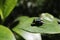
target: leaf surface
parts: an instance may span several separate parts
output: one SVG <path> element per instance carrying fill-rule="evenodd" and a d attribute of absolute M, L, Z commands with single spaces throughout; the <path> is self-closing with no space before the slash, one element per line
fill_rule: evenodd
<path fill-rule="evenodd" d="M 16 40 L 13 34 L 9 29 L 2 25 L 0 25 L 0 40 Z"/>
<path fill-rule="evenodd" d="M 23 18 L 19 20 L 20 22 L 19 23 L 13 30 L 17 29 L 19 32 L 20 30 L 19 29 L 21 29 L 29 32 L 36 33 L 42 33 L 53 34 L 60 33 L 60 28 L 58 24 L 56 19 L 50 14 L 46 13 L 45 14 L 43 13 L 40 17 L 41 21 L 42 19 L 44 24 L 43 25 L 38 27 L 39 26 L 31 26 L 31 23 L 34 22 L 32 21 L 38 17 L 27 18 L 21 17 Z M 25 20 L 22 22 L 22 21 L 24 18 Z"/>
<path fill-rule="evenodd" d="M 7 16 L 9 16 L 9 15 L 12 11 L 16 5 L 17 4 L 17 0 L 5 0 L 2 10 L 3 10 L 3 15 L 5 19 Z"/>

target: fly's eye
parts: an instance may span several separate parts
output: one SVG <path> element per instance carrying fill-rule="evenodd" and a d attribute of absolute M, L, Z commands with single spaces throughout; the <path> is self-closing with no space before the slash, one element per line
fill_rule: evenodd
<path fill-rule="evenodd" d="M 38 19 L 34 19 L 31 25 L 32 26 L 42 26 L 43 24 L 42 20 Z"/>

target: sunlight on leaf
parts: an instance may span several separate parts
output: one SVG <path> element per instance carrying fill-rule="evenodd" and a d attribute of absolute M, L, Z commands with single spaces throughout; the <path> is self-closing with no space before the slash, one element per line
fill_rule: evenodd
<path fill-rule="evenodd" d="M 20 29 L 16 29 L 16 28 L 12 31 L 14 31 L 18 34 L 22 36 L 25 40 L 41 40 L 41 34 L 39 33 L 31 33 Z"/>

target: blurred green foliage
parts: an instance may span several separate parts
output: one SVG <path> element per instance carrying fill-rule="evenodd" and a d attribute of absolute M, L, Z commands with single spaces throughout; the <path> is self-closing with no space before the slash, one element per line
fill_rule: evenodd
<path fill-rule="evenodd" d="M 57 23 L 59 22 L 58 18 L 60 18 L 60 4 L 59 6 L 60 2 L 59 0 L 0 0 L 0 18 L 1 16 L 0 21 L 0 34 L 1 32 L 0 36 L 0 40 L 21 40 L 25 40 L 24 34 L 25 36 L 24 32 L 25 33 L 24 31 L 34 33 L 40 33 L 44 36 L 43 34 L 55 34 L 60 33 L 60 26 L 59 28 L 60 25 Z M 43 21 L 43 25 L 39 26 L 40 27 L 36 26 L 31 26 L 31 23 L 35 20 L 33 19 L 38 19 L 38 18 Z M 51 36 L 53 35 L 48 35 L 49 38 L 53 37 Z M 21 39 L 21 35 L 23 38 Z M 54 35 L 53 36 L 54 38 Z"/>

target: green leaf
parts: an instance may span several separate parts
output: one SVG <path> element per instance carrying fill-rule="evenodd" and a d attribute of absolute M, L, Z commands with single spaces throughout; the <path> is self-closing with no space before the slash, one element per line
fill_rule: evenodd
<path fill-rule="evenodd" d="M 50 14 L 46 13 L 42 13 L 44 14 L 41 14 L 40 18 L 43 22 L 44 24 L 43 25 L 38 27 L 39 26 L 31 26 L 31 23 L 34 22 L 32 21 L 38 17 L 29 18 L 25 18 L 27 19 L 22 22 L 22 19 L 26 19 L 23 17 L 23 18 L 18 21 L 20 21 L 18 25 L 13 29 L 15 32 L 15 28 L 17 33 L 17 30 L 20 31 L 20 29 L 23 30 L 34 33 L 42 33 L 53 34 L 60 33 L 60 28 L 57 22 L 56 18 L 55 18 Z"/>
<path fill-rule="evenodd" d="M 2 8 L 4 3 L 4 0 L 0 0 L 0 15 L 2 20 L 4 20 Z"/>
<path fill-rule="evenodd" d="M 2 25 L 0 25 L 0 40 L 16 40 L 13 34 L 9 29 Z"/>
<path fill-rule="evenodd" d="M 1 9 L 5 0 L 0 0 L 0 7 Z"/>
<path fill-rule="evenodd" d="M 4 20 L 4 18 L 1 8 L 0 10 L 0 15 L 2 20 Z"/>
<path fill-rule="evenodd" d="M 41 34 L 39 33 L 32 33 L 25 31 L 21 29 L 14 29 L 15 32 L 20 35 L 26 40 L 36 40 L 34 39 L 39 40 L 43 40 L 41 38 Z"/>
<path fill-rule="evenodd" d="M 14 29 L 14 31 L 25 39 L 25 36 L 24 38 L 26 31 L 19 29 Z"/>
<path fill-rule="evenodd" d="M 2 10 L 3 10 L 3 15 L 5 19 L 7 16 L 9 16 L 9 15 L 16 5 L 17 4 L 17 0 L 5 0 Z"/>

